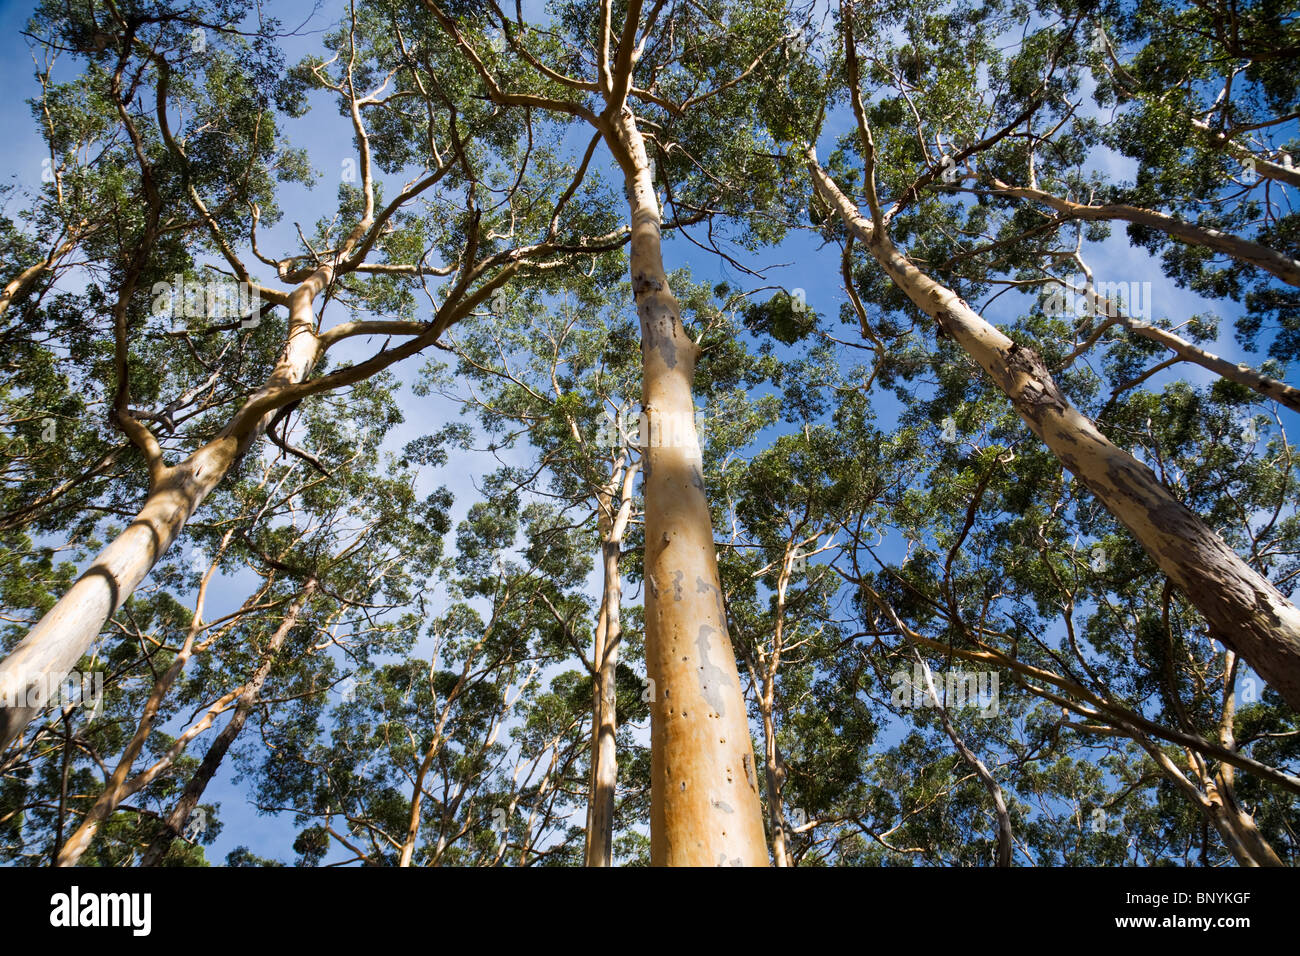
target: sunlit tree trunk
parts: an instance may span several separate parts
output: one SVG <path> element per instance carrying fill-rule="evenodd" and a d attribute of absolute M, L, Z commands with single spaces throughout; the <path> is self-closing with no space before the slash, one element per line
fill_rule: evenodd
<path fill-rule="evenodd" d="M 761 686 L 759 706 L 763 728 L 767 801 L 773 860 L 777 867 L 788 867 L 790 863 L 785 822 L 784 789 L 786 769 L 778 747 L 775 717 L 776 703 L 776 678 L 781 665 L 785 634 L 786 602 L 795 553 L 794 543 L 790 542 L 784 553 L 777 583 L 775 617 L 770 654 L 758 647 L 758 659 L 761 670 Z"/>
<path fill-rule="evenodd" d="M 599 637 L 595 662 L 595 705 L 593 735 L 593 765 L 586 861 L 588 866 L 612 866 L 613 821 L 617 778 L 617 760 L 615 742 L 617 726 L 615 678 L 620 637 L 621 588 L 619 566 L 620 542 L 602 542 L 605 601 L 605 626 Z"/>
<path fill-rule="evenodd" d="M 773 861 L 777 867 L 788 867 L 790 863 L 786 839 L 783 788 L 785 777 L 785 768 L 778 749 L 772 702 L 774 681 L 770 677 L 764 684 L 762 715 L 765 751 L 765 769 L 768 803 L 769 827 L 771 835 Z"/>
<path fill-rule="evenodd" d="M 1212 636 L 1241 655 L 1291 706 L 1300 710 L 1300 612 L 1271 583 L 1254 570 L 1161 483 L 1151 469 L 1114 444 L 1060 392 L 1039 356 L 994 328 L 949 289 L 934 281 L 897 249 L 883 232 L 878 234 L 818 163 L 811 148 L 806 156 L 816 192 L 859 239 L 900 288 L 988 373 L 1029 427 L 1131 533 L 1206 620 Z"/>
<path fill-rule="evenodd" d="M 208 588 L 234 532 L 229 530 L 224 537 L 217 555 L 201 578 L 194 609 L 185 639 L 165 671 L 157 677 L 145 703 L 139 722 L 102 791 L 83 817 L 81 823 L 60 849 L 56 859 L 56 867 L 75 866 L 92 842 L 100 827 L 129 795 L 138 791 L 172 763 L 194 735 L 210 726 L 215 716 L 234 700 L 235 693 L 224 695 L 208 709 L 207 715 L 178 738 L 162 759 L 140 775 L 130 780 L 131 772 L 152 731 L 163 701 L 193 655 L 198 635 L 203 629 L 203 616 Z"/>
<path fill-rule="evenodd" d="M 683 327 L 679 305 L 669 287 L 662 260 L 660 211 L 642 137 L 629 110 L 607 121 L 606 138 L 625 175 L 631 214 L 631 280 L 641 325 L 643 366 L 643 409 L 649 434 L 642 436 L 645 512 L 646 647 L 648 675 L 653 682 L 651 856 L 654 865 L 768 865 L 751 737 L 735 657 L 727 630 L 700 448 L 694 426 L 693 376 L 698 349 Z"/>
<path fill-rule="evenodd" d="M 1236 798 L 1232 782 L 1234 771 L 1229 767 L 1220 767 L 1207 787 L 1209 807 L 1207 811 L 1211 820 L 1239 865 L 1249 867 L 1280 867 L 1285 865 L 1268 842 L 1260 834 L 1252 816 L 1241 807 Z"/>
<path fill-rule="evenodd" d="M 632 486 L 638 467 L 625 468 L 620 462 L 608 487 L 601 495 L 599 524 L 602 541 L 603 598 L 596 636 L 594 658 L 592 765 L 590 784 L 586 852 L 586 866 L 611 866 L 613 862 L 614 813 L 617 779 L 616 733 L 617 729 L 616 673 L 621 635 L 621 588 L 620 561 L 623 538 L 630 513 Z M 616 503 L 612 494 L 621 487 L 621 496 Z"/>

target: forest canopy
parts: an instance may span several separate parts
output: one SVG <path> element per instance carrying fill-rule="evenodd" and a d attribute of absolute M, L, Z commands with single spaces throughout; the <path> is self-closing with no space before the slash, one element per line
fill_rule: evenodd
<path fill-rule="evenodd" d="M 0 862 L 17 866 L 1285 866 L 1300 862 L 1300 466 L 1287 432 L 1300 408 L 1300 11 L 1276 0 L 532 0 L 319 0 L 314 6 L 234 0 L 40 0 L 4 39 L 10 172 L 0 189 Z"/>

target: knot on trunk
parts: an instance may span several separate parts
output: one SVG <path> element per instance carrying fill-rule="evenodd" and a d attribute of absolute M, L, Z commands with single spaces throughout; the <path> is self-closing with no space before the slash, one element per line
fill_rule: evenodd
<path fill-rule="evenodd" d="M 663 283 L 657 279 L 643 275 L 638 275 L 633 277 L 633 285 L 634 297 L 639 297 L 646 292 L 658 292 L 663 290 Z"/>

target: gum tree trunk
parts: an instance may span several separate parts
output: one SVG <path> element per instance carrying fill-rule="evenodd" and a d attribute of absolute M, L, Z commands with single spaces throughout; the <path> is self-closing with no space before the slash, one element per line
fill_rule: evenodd
<path fill-rule="evenodd" d="M 770 679 L 765 683 L 762 715 L 765 749 L 765 771 L 768 799 L 769 827 L 772 837 L 772 854 L 776 867 L 786 867 L 790 866 L 786 840 L 783 788 L 786 773 L 776 741 L 776 731 L 773 713 L 773 697 L 774 689 Z"/>
<path fill-rule="evenodd" d="M 647 668 L 652 690 L 652 767 L 651 864 L 679 866 L 768 865 L 752 740 L 733 649 L 727 631 L 710 513 L 705 494 L 702 457 L 694 427 L 693 373 L 699 348 L 687 334 L 664 270 L 661 247 L 661 217 L 643 141 L 630 110 L 608 121 L 605 138 L 625 175 L 631 214 L 631 279 L 642 332 L 644 422 L 650 435 L 642 435 L 645 513 L 645 607 Z"/>
<path fill-rule="evenodd" d="M 977 314 L 951 290 L 932 280 L 894 246 L 887 235 L 878 235 L 818 163 L 812 149 L 807 150 L 808 167 L 817 193 L 863 243 L 900 288 L 979 364 L 1008 398 L 1027 425 L 1131 533 L 1204 618 L 1214 638 L 1244 658 L 1293 708 L 1300 710 L 1300 612 L 1268 581 L 1245 562 L 1161 483 L 1152 470 L 1112 443 L 1063 396 L 1037 353 L 1016 343 Z"/>
<path fill-rule="evenodd" d="M 603 573 L 603 597 L 595 638 L 594 657 L 592 766 L 589 784 L 586 866 L 613 866 L 613 839 L 617 770 L 616 738 L 617 716 L 616 672 L 621 636 L 621 565 L 622 543 L 631 514 L 633 485 L 641 465 L 628 463 L 625 449 L 616 459 L 610 482 L 600 493 L 598 522 L 602 543 Z"/>
<path fill-rule="evenodd" d="M 620 541 L 602 541 L 604 581 L 603 621 L 597 632 L 594 662 L 595 667 L 591 787 L 590 794 L 586 854 L 586 865 L 593 867 L 613 866 L 613 823 L 617 777 L 615 737 L 617 726 L 615 678 L 620 637 L 621 587 L 619 565 L 621 546 Z"/>

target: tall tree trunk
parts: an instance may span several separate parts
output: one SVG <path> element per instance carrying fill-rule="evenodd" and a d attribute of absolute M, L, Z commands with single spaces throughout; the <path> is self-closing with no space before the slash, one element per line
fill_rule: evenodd
<path fill-rule="evenodd" d="M 787 543 L 778 577 L 771 654 L 766 654 L 762 648 L 757 648 L 762 675 L 761 697 L 759 704 L 763 726 L 767 798 L 773 860 L 777 868 L 790 866 L 788 853 L 783 790 L 787 772 L 777 744 L 775 722 L 776 696 L 776 679 L 782 660 L 787 596 L 797 544 L 793 539 Z"/>
<path fill-rule="evenodd" d="M 190 816 L 258 701 L 263 686 L 287 637 L 298 621 L 303 609 L 317 588 L 317 579 L 310 576 L 289 606 L 281 623 L 273 633 L 254 673 L 241 690 L 235 710 L 231 718 L 209 747 L 200 765 L 191 778 L 164 824 L 164 829 L 150 845 L 142 857 L 140 866 L 156 866 L 166 854 L 172 843 L 183 831 Z"/>
<path fill-rule="evenodd" d="M 786 839 L 783 789 L 785 770 L 777 745 L 773 708 L 774 688 L 773 674 L 766 681 L 761 705 L 765 750 L 765 769 L 768 809 L 773 861 L 776 867 L 786 867 L 790 865 Z"/>
<path fill-rule="evenodd" d="M 817 162 L 811 147 L 806 156 L 816 192 L 864 244 L 897 285 L 980 365 L 1010 400 L 1027 425 L 1134 536 L 1146 551 L 1204 617 L 1213 637 L 1238 653 L 1294 708 L 1300 710 L 1300 612 L 1269 582 L 1245 562 L 1162 484 L 1151 469 L 1113 443 L 1064 398 L 1037 353 L 1016 343 L 977 314 L 951 290 L 934 281 L 901 253 L 884 233 L 877 233 Z"/>
<path fill-rule="evenodd" d="M 662 264 L 661 217 L 643 141 L 630 109 L 606 120 L 605 137 L 625 176 L 631 212 L 631 280 L 641 325 L 643 366 L 643 408 L 650 435 L 642 436 L 645 512 L 645 607 L 647 670 L 656 690 L 652 704 L 652 772 L 651 857 L 653 865 L 768 865 L 751 736 L 735 658 L 727 631 L 709 508 L 705 494 L 702 457 L 694 427 L 693 375 L 698 348 L 687 334 Z"/>
<path fill-rule="evenodd" d="M 274 408 L 259 417 L 251 427 L 228 428 L 177 466 L 162 468 L 151 484 L 144 506 L 124 532 L 99 553 L 91 565 L 0 664 L 0 755 L 15 741 L 44 704 L 48 687 L 55 686 L 78 662 L 108 620 L 150 572 L 196 510 L 262 432 L 275 414 Z M 315 333 L 314 300 L 333 278 L 333 267 L 327 264 L 315 271 L 290 297 L 289 337 L 284 351 L 267 383 L 247 401 L 246 407 L 306 378 L 319 360 L 319 341 Z"/>
<path fill-rule="evenodd" d="M 592 862 L 593 820 L 596 811 L 595 784 L 600 756 L 599 751 L 599 734 L 602 704 L 600 662 L 603 658 L 606 628 L 606 603 L 609 596 L 602 591 L 602 598 L 599 608 L 594 635 L 591 671 L 593 680 L 591 705 L 592 718 L 585 832 L 584 863 L 589 866 L 602 864 Z"/>
<path fill-rule="evenodd" d="M 615 738 L 617 726 L 615 681 L 621 631 L 621 587 L 619 563 L 621 552 L 621 541 L 602 541 L 604 577 L 604 627 L 598 631 L 594 664 L 595 671 L 591 789 L 589 796 L 586 865 L 596 867 L 613 866 L 613 830 L 617 775 Z"/>

